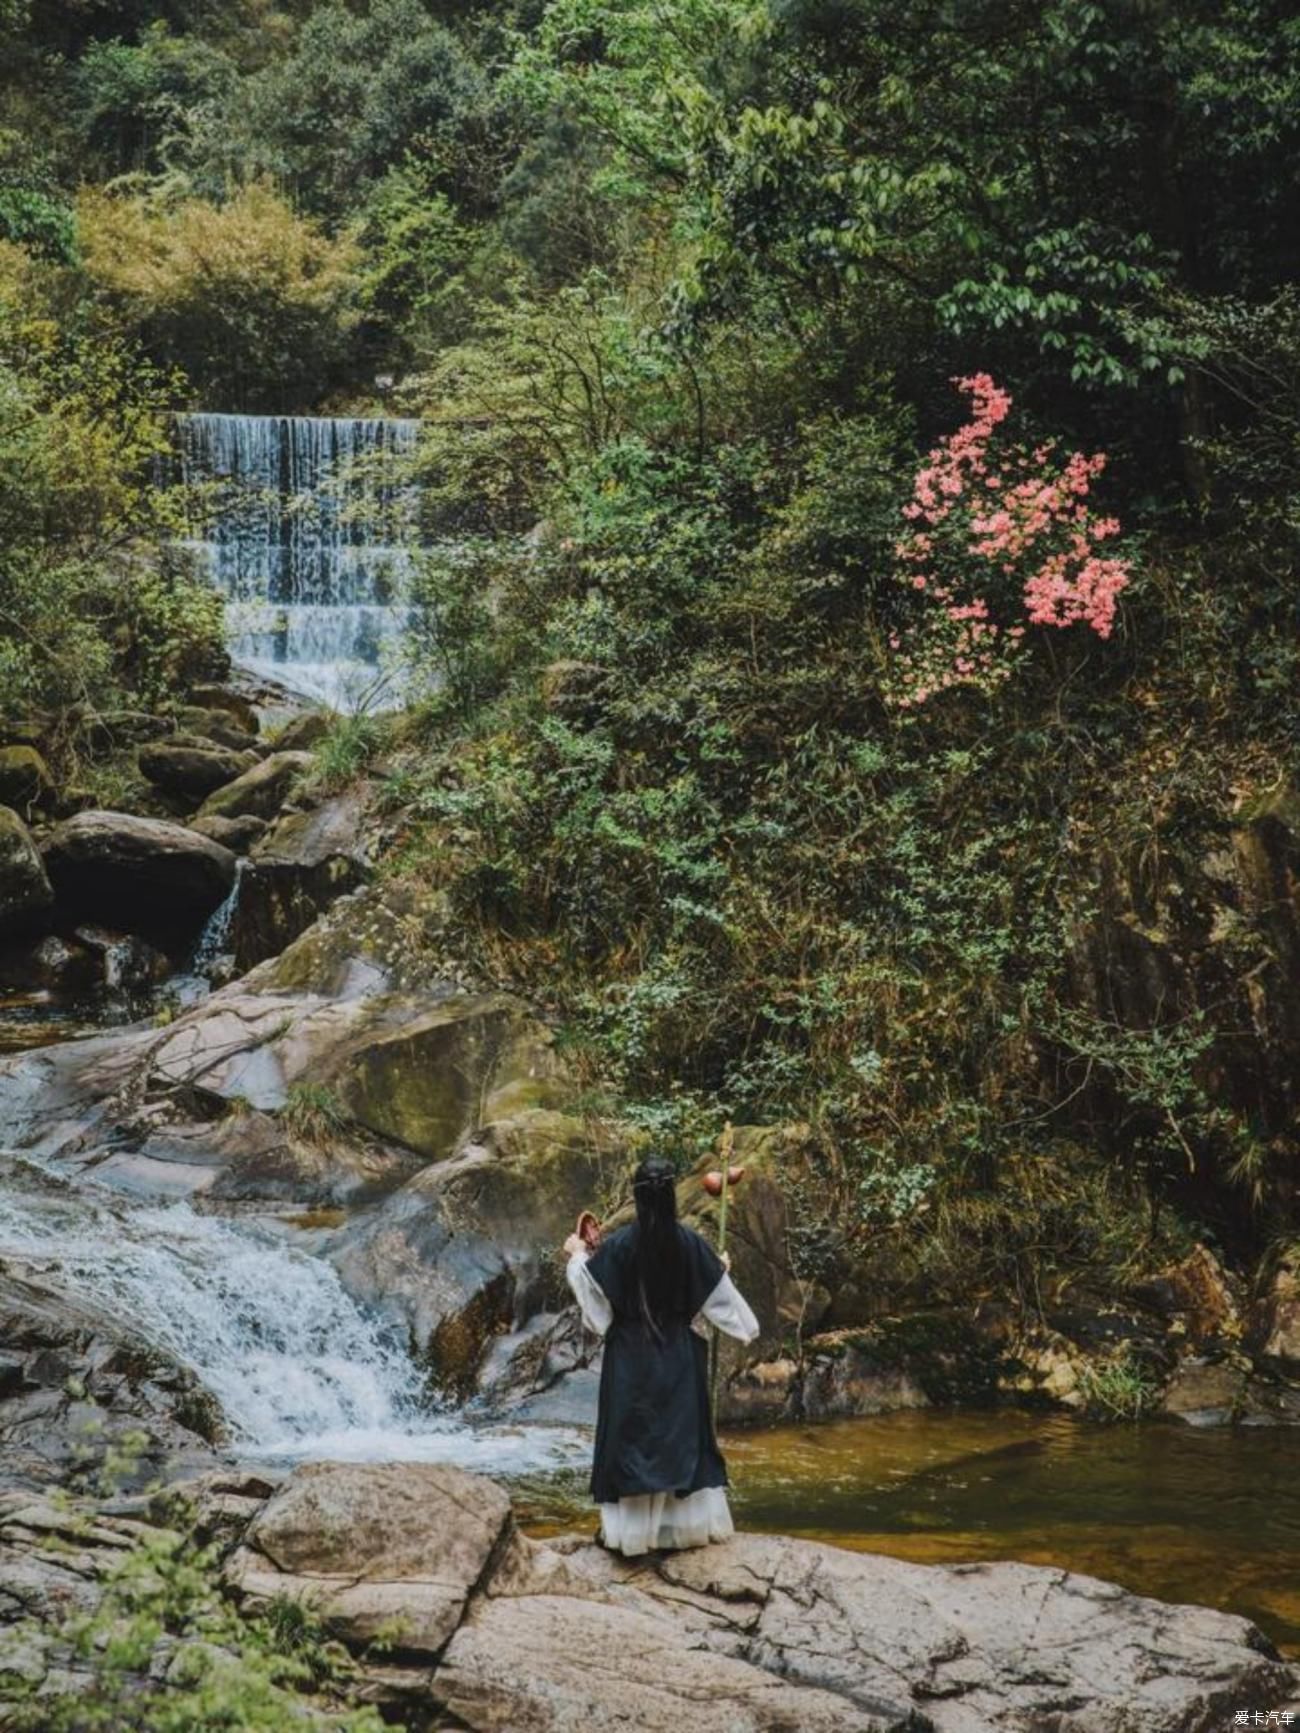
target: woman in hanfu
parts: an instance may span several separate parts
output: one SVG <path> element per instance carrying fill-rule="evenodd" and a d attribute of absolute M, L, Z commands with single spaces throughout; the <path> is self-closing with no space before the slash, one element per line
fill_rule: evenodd
<path fill-rule="evenodd" d="M 759 1335 L 759 1325 L 716 1252 L 694 1231 L 677 1220 L 674 1171 L 668 1162 L 653 1157 L 639 1165 L 632 1181 L 637 1220 L 604 1239 L 593 1253 L 576 1233 L 566 1241 L 567 1278 L 589 1327 L 605 1339 L 590 1493 L 600 1508 L 603 1544 L 627 1555 L 697 1546 L 728 1538 L 734 1531 L 726 1496 L 727 1473 L 713 1428 L 708 1391 L 706 1342 L 692 1326 L 698 1316 L 745 1343 Z"/>

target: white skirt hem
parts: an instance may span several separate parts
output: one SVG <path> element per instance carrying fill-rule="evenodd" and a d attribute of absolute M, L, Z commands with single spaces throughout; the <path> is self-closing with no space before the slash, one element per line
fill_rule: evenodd
<path fill-rule="evenodd" d="M 654 1550 L 680 1550 L 726 1540 L 735 1533 L 724 1486 L 701 1489 L 684 1497 L 668 1492 L 630 1496 L 600 1506 L 602 1543 L 609 1549 L 631 1557 Z"/>

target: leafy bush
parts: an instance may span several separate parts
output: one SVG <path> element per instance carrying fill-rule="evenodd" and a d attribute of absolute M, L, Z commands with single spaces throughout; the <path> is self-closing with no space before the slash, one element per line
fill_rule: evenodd
<path fill-rule="evenodd" d="M 141 341 L 162 362 L 180 367 L 203 398 L 233 410 L 272 405 L 282 410 L 317 398 L 343 364 L 354 319 L 356 253 L 348 241 L 331 239 L 311 221 L 300 217 L 268 183 L 255 183 L 219 206 L 192 198 L 173 203 L 86 189 L 78 201 L 78 231 L 86 276 L 106 318 Z"/>

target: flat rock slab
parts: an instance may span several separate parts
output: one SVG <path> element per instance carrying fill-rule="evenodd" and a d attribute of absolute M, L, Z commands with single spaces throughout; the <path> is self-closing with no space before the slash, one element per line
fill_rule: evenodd
<path fill-rule="evenodd" d="M 1133 1733 L 1219 1733 L 1239 1710 L 1268 1711 L 1294 1701 L 1300 1678 L 1248 1620 L 1204 1608 L 1161 1603 L 1087 1576 L 1014 1562 L 932 1567 L 775 1536 L 739 1536 L 723 1545 L 630 1562 L 578 1539 L 533 1543 L 514 1530 L 505 1491 L 489 1481 L 437 1465 L 316 1464 L 293 1472 L 254 1520 L 230 1566 L 233 1585 L 257 1604 L 283 1593 L 314 1599 L 331 1627 L 357 1651 L 374 1700 L 485 1733 L 575 1733 L 618 1728 L 644 1733 Z M 364 1652 L 377 1632 L 398 1630 L 390 1658 Z"/>
<path fill-rule="evenodd" d="M 447 1710 L 470 1728 L 498 1733 L 558 1733 L 562 1730 L 629 1729 L 641 1733 L 871 1733 L 924 1726 L 905 1705 L 882 1706 L 879 1714 L 833 1693 L 797 1683 L 711 1648 L 706 1633 L 650 1611 L 544 1594 L 517 1600 L 487 1600 L 478 1604 L 453 1639 L 434 1680 L 434 1693 Z"/>
<path fill-rule="evenodd" d="M 257 1516 L 227 1571 L 232 1587 L 256 1604 L 283 1595 L 310 1602 L 338 1636 L 356 1647 L 391 1632 L 396 1651 L 414 1658 L 436 1656 L 457 1628 L 470 1595 L 482 1577 L 511 1520 L 508 1494 L 495 1483 L 444 1465 L 314 1463 L 297 1470 Z"/>
<path fill-rule="evenodd" d="M 989 1728 L 1048 1733 L 1204 1733 L 1230 1725 L 1235 1709 L 1276 1706 L 1295 1688 L 1296 1677 L 1250 1621 L 1207 1608 L 1165 1604 L 1084 1575 L 1015 1562 L 928 1567 L 779 1537 L 740 1536 L 725 1545 L 667 1556 L 639 1566 L 586 1546 L 569 1555 L 568 1566 L 598 1583 L 637 1590 L 681 1617 L 707 1619 L 716 1644 L 789 1682 L 836 1693 L 860 1709 L 891 1701 L 908 1703 L 936 1733 L 986 1733 Z"/>

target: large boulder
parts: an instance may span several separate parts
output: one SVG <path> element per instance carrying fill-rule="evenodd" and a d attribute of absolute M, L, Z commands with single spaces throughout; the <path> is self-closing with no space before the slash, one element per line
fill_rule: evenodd
<path fill-rule="evenodd" d="M 231 782 L 258 763 L 254 754 L 234 750 L 197 736 L 181 737 L 141 747 L 136 757 L 142 775 L 165 794 L 192 808 L 215 790 Z"/>
<path fill-rule="evenodd" d="M 364 790 L 354 789 L 306 812 L 286 814 L 252 847 L 249 867 L 242 882 L 233 933 L 236 963 L 241 972 L 277 954 L 303 933 L 333 901 L 359 887 L 370 871 L 362 834 L 365 806 Z"/>
<path fill-rule="evenodd" d="M 228 709 L 184 706 L 177 713 L 178 730 L 183 733 L 204 738 L 219 745 L 241 752 L 254 750 L 257 743 L 256 732 L 244 729 Z"/>
<path fill-rule="evenodd" d="M 31 745 L 16 744 L 0 747 L 0 804 L 28 812 L 36 806 L 48 803 L 54 793 L 53 779 L 41 753 Z"/>
<path fill-rule="evenodd" d="M 237 854 L 246 854 L 268 829 L 268 822 L 251 814 L 229 819 L 220 816 L 196 817 L 190 822 L 190 828 L 230 849 Z"/>
<path fill-rule="evenodd" d="M 209 711 L 219 711 L 228 717 L 234 726 L 247 735 L 257 735 L 260 731 L 260 721 L 256 707 L 247 696 L 227 686 L 203 685 L 191 688 L 189 695 L 190 706 Z"/>
<path fill-rule="evenodd" d="M 538 1113 L 504 1131 L 484 1131 L 453 1159 L 422 1170 L 388 1198 L 377 1212 L 346 1231 L 331 1255 L 349 1292 L 400 1321 L 415 1351 L 425 1360 L 435 1383 L 448 1394 L 465 1397 L 485 1387 L 500 1405 L 499 1383 L 518 1384 L 518 1371 L 490 1365 L 490 1350 L 507 1332 L 525 1336 L 535 1320 L 551 1325 L 556 1310 L 568 1301 L 558 1250 L 582 1207 L 600 1195 L 616 1161 L 582 1122 L 559 1113 Z M 557 1365 L 556 1373 L 582 1361 L 580 1354 Z"/>
<path fill-rule="evenodd" d="M 1300 1260 L 1293 1258 L 1282 1262 L 1274 1274 L 1268 1291 L 1257 1311 L 1261 1353 L 1265 1360 L 1292 1376 L 1300 1374 Z"/>
<path fill-rule="evenodd" d="M 7 935 L 26 930 L 42 923 L 53 902 L 53 891 L 41 856 L 24 823 L 17 813 L 7 806 L 0 805 L 0 935 Z"/>
<path fill-rule="evenodd" d="M 313 763 L 312 754 L 303 752 L 275 752 L 207 797 L 201 809 L 201 816 L 239 817 L 250 814 L 264 819 L 273 818 L 285 804 L 296 785 Z"/>
<path fill-rule="evenodd" d="M 423 1463 L 368 1465 L 323 1462 L 299 1468 L 256 1517 L 228 1568 L 228 1580 L 239 1595 L 256 1607 L 283 1596 L 308 1603 L 336 1636 L 360 1648 L 393 1629 L 404 1657 L 435 1660 L 459 1624 L 469 1600 L 511 1521 L 509 1498 L 499 1485 L 448 1466 Z"/>
<path fill-rule="evenodd" d="M 228 895 L 235 878 L 236 858 L 231 851 L 181 825 L 117 812 L 96 810 L 80 813 L 56 827 L 43 847 L 44 861 L 61 912 L 141 932 L 168 935 L 190 932 Z"/>
<path fill-rule="evenodd" d="M 307 1602 L 358 1655 L 367 1696 L 421 1725 L 450 1723 L 481 1733 L 557 1733 L 618 1726 L 654 1733 L 866 1733 L 1046 1733 L 1209 1733 L 1245 1705 L 1264 1714 L 1291 1701 L 1300 1679 L 1250 1621 L 1206 1608 L 1161 1603 L 1075 1572 L 1015 1563 L 927 1566 L 775 1536 L 742 1535 L 720 1546 L 629 1561 L 573 1538 L 538 1544 L 518 1534 L 500 1489 L 456 1470 L 419 1464 L 357 1465 L 322 1463 L 294 1471 L 250 1525 L 226 1569 L 231 1587 L 255 1608 L 283 1596 Z M 388 1655 L 369 1648 L 384 1629 L 394 1634 Z"/>
<path fill-rule="evenodd" d="M 274 737 L 277 751 L 300 751 L 314 749 L 330 731 L 336 718 L 330 713 L 323 711 L 306 711 L 288 720 Z"/>

